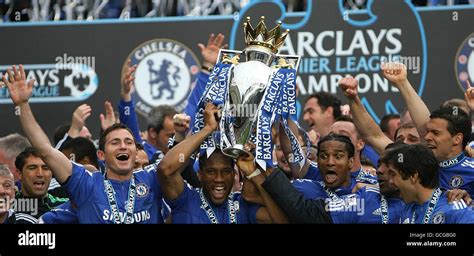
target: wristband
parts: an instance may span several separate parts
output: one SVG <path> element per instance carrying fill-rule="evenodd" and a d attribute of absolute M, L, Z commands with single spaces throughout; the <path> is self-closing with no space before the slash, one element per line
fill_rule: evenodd
<path fill-rule="evenodd" d="M 250 180 L 252 178 L 260 174 L 261 174 L 261 173 L 260 169 L 257 168 L 253 173 L 245 177 Z"/>
<path fill-rule="evenodd" d="M 204 70 L 209 71 L 207 72 L 212 72 L 213 68 L 209 66 L 204 65 L 203 64 L 201 68 Z"/>

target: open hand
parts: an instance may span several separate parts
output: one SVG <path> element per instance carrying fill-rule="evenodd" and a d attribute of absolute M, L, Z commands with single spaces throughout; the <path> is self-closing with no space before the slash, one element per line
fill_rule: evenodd
<path fill-rule="evenodd" d="M 32 93 L 35 80 L 26 81 L 26 76 L 24 70 L 23 65 L 19 65 L 19 71 L 14 64 L 13 67 L 13 71 L 9 68 L 7 69 L 8 79 L 5 74 L 2 78 L 3 82 L 5 83 L 9 91 L 10 97 L 15 105 L 20 105 L 24 103 L 27 103 Z"/>
<path fill-rule="evenodd" d="M 227 44 L 223 45 L 223 44 L 225 37 L 223 34 L 219 33 L 216 37 L 214 34 L 210 34 L 207 45 L 205 45 L 201 43 L 198 44 L 198 46 L 201 51 L 202 56 L 204 60 L 203 65 L 209 66 L 210 67 L 216 64 L 219 51 L 222 48 L 226 48 Z"/>

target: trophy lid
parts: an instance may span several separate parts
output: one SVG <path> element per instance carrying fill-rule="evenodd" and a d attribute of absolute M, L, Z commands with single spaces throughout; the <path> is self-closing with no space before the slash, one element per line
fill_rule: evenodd
<path fill-rule="evenodd" d="M 250 23 L 250 17 L 247 17 L 244 23 L 245 42 L 247 47 L 254 46 L 259 46 L 270 49 L 272 53 L 277 53 L 279 48 L 283 45 L 285 39 L 289 32 L 287 28 L 283 33 L 281 30 L 281 21 L 278 21 L 277 25 L 272 29 L 268 31 L 265 22 L 265 17 L 261 15 L 260 21 L 254 29 Z"/>

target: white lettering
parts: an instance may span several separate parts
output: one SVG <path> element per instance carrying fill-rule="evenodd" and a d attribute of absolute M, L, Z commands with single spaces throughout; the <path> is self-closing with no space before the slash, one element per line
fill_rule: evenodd
<path fill-rule="evenodd" d="M 18 245 L 21 246 L 48 246 L 48 249 L 55 249 L 55 233 L 30 233 L 29 230 L 26 230 L 25 233 L 19 233 L 18 236 Z"/>

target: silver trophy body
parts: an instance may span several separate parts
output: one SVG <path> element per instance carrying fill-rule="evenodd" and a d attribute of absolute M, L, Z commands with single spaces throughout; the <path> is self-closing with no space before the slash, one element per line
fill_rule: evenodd
<path fill-rule="evenodd" d="M 246 62 L 236 65 L 233 71 L 232 80 L 229 87 L 229 101 L 225 104 L 231 104 L 233 110 L 234 118 L 233 128 L 235 141 L 231 141 L 233 146 L 223 149 L 224 154 L 236 159 L 241 156 L 249 156 L 249 152 L 243 148 L 248 143 L 254 143 L 249 140 L 254 128 L 254 124 L 257 118 L 258 107 L 262 99 L 272 71 L 270 66 L 274 57 L 264 51 L 259 54 L 246 54 L 248 59 Z M 258 56 L 261 58 L 256 58 Z"/>
<path fill-rule="evenodd" d="M 257 113 L 270 79 L 273 69 L 271 66 L 276 58 L 283 59 L 297 67 L 299 63 L 299 56 L 287 55 L 278 55 L 273 53 L 265 48 L 257 46 L 246 47 L 245 52 L 239 51 L 221 50 L 218 60 L 222 60 L 222 56 L 228 55 L 245 54 L 247 61 L 236 64 L 231 77 L 231 81 L 228 89 L 229 95 L 229 101 L 224 104 L 230 104 L 232 110 L 233 120 L 232 127 L 233 125 L 234 136 L 227 136 L 231 141 L 232 146 L 222 149 L 223 153 L 235 159 L 242 157 L 249 157 L 252 153 L 244 146 L 254 144 L 251 135 L 255 133 L 256 125 L 258 118 Z M 220 131 L 226 133 L 230 129 L 225 129 Z"/>
<path fill-rule="evenodd" d="M 230 83 L 228 83 L 228 88 L 229 97 L 224 104 L 225 111 L 232 109 L 230 112 L 232 122 L 226 122 L 224 126 L 220 130 L 226 139 L 226 146 L 221 149 L 223 153 L 235 159 L 243 156 L 247 157 L 253 154 L 249 150 L 255 145 L 256 125 L 259 119 L 258 112 L 273 71 L 277 68 L 293 68 L 297 70 L 300 58 L 299 56 L 289 55 L 281 55 L 277 54 L 279 47 L 283 45 L 285 39 L 290 30 L 281 31 L 281 22 L 279 22 L 275 28 L 268 30 L 262 16 L 255 29 L 250 23 L 250 17 L 247 17 L 244 26 L 246 48 L 242 51 L 226 50 L 220 49 L 217 63 L 234 64 L 233 72 L 230 77 Z M 245 56 L 245 62 L 240 62 L 240 56 Z"/>

